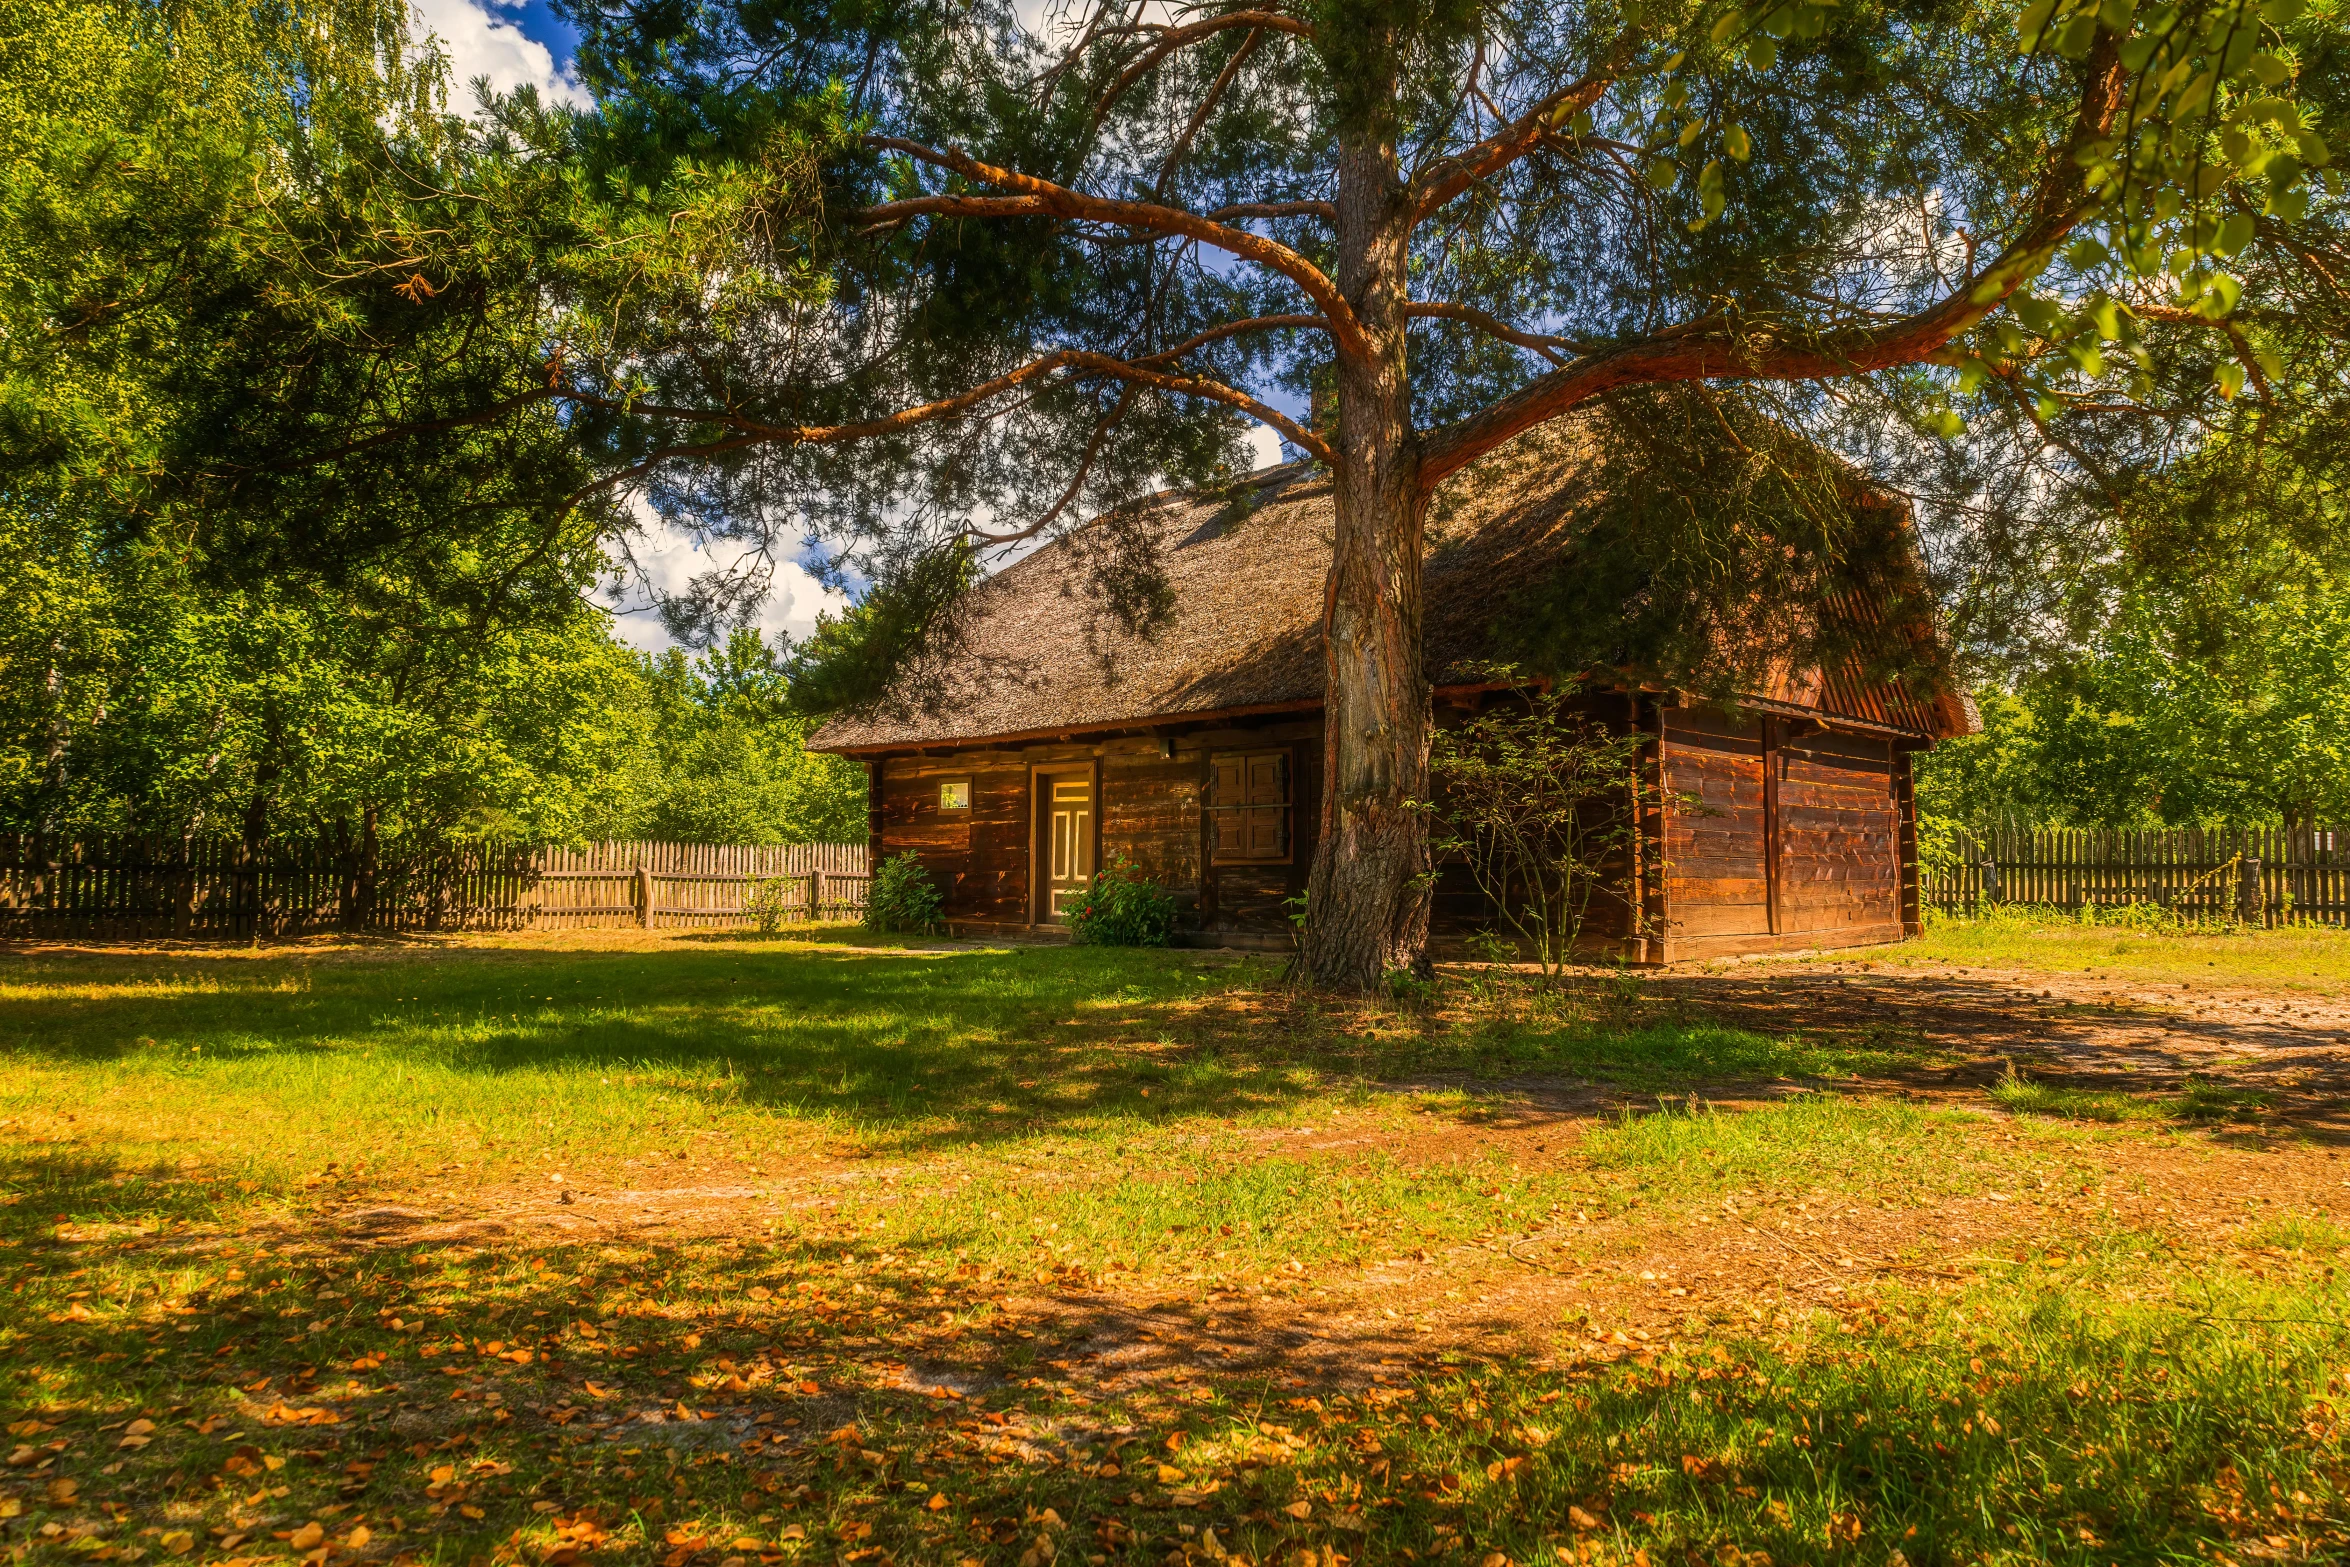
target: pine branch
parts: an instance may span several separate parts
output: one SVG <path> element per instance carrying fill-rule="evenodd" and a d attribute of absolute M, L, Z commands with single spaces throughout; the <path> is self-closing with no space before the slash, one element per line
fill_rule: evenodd
<path fill-rule="evenodd" d="M 2083 145 L 2104 135 L 2121 107 L 2129 77 L 2118 61 L 2114 38 L 2107 32 L 2089 62 L 2072 131 L 2050 154 L 2026 224 L 1984 271 L 1927 308 L 1877 325 L 1798 335 L 1772 326 L 1742 327 L 1723 316 L 1710 317 L 1582 357 L 1529 383 L 1474 415 L 1423 437 L 1419 481 L 1424 491 L 1509 438 L 1609 391 L 1629 386 L 1715 379 L 1812 380 L 1844 377 L 1930 359 L 1957 336 L 1984 321 L 2041 269 L 2063 237 L 2099 206 L 2074 155 Z"/>
<path fill-rule="evenodd" d="M 1291 248 L 1241 229 L 1218 223 L 1183 209 L 1154 203 L 1092 196 L 1030 176 L 984 164 L 954 149 L 940 150 L 898 138 L 866 137 L 865 145 L 882 151 L 895 151 L 986 185 L 1019 193 L 1016 198 L 929 196 L 882 204 L 859 213 L 859 222 L 884 223 L 923 214 L 987 217 L 1051 215 L 1194 239 L 1287 276 L 1321 307 L 1340 352 L 1369 358 L 1375 352 L 1344 296 L 1324 273 Z"/>
<path fill-rule="evenodd" d="M 1533 151 L 1552 129 L 1592 106 L 1618 78 L 1613 68 L 1556 91 L 1491 137 L 1459 153 L 1439 160 L 1415 176 L 1407 193 L 1414 226 L 1424 222 L 1461 193 Z"/>
<path fill-rule="evenodd" d="M 1307 23 L 1274 12 L 1238 11 L 1168 30 L 1105 90 L 1094 106 L 1092 128 L 1096 130 L 1120 97 L 1176 51 L 1213 34 L 1236 27 L 1282 31 L 1311 40 L 1317 36 Z"/>

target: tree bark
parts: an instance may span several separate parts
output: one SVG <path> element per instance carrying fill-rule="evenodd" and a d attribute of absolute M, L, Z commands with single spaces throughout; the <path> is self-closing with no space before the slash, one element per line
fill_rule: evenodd
<path fill-rule="evenodd" d="M 1419 805 L 1426 797 L 1432 699 L 1422 650 L 1422 539 L 1426 510 L 1412 428 L 1405 335 L 1411 218 L 1390 124 L 1375 122 L 1341 141 L 1335 278 L 1369 341 L 1370 354 L 1339 353 L 1335 367 L 1337 417 L 1332 468 L 1337 532 L 1325 603 L 1326 698 L 1321 843 L 1310 874 L 1305 956 L 1308 976 L 1320 988 L 1361 991 L 1377 987 L 1391 970 L 1427 973 L 1429 831 Z"/>

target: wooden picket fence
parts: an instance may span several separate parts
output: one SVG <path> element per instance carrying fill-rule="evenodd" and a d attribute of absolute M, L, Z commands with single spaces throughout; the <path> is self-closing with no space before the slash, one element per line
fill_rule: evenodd
<path fill-rule="evenodd" d="M 2190 919 L 2265 925 L 2300 924 L 2350 925 L 2350 828 L 2107 830 L 2001 828 L 1960 832 L 1957 862 L 1936 867 L 1926 879 L 1926 902 L 1944 913 L 1974 916 L 1993 905 L 2035 905 L 2074 911 L 2148 905 Z"/>
<path fill-rule="evenodd" d="M 351 844 L 327 838 L 278 842 L 250 858 L 236 842 L 127 837 L 62 843 L 29 835 L 0 835 L 0 937 L 65 939 L 278 939 L 325 931 L 414 932 L 519 929 L 724 927 L 754 923 L 762 896 L 791 921 L 857 916 L 862 912 L 868 879 L 865 844 L 744 846 L 651 842 L 605 842 L 581 848 L 504 844 L 385 845 L 371 877 Z"/>

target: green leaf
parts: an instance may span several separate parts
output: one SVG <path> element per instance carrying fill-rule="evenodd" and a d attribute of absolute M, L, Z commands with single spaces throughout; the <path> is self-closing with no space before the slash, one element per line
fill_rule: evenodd
<path fill-rule="evenodd" d="M 2299 18 L 2305 8 L 2305 0 L 2267 0 L 2262 7 L 2263 17 L 2274 26 L 2284 26 Z"/>
<path fill-rule="evenodd" d="M 2042 40 L 2041 35 L 2054 11 L 2056 0 L 2035 0 L 2025 11 L 2019 23 L 2019 39 L 2022 47 L 2027 51 L 2037 50 Z"/>
<path fill-rule="evenodd" d="M 2220 224 L 2212 248 L 2219 255 L 2232 257 L 2247 246 L 2254 236 L 2255 222 L 2251 215 L 2239 212 L 2231 215 Z"/>
<path fill-rule="evenodd" d="M 1679 176 L 1679 166 L 1669 157 L 1657 157 L 1648 165 L 1647 178 L 1652 187 L 1660 191 L 1670 189 L 1676 182 Z"/>
<path fill-rule="evenodd" d="M 2272 52 L 2262 51 L 2254 55 L 2248 64 L 2252 74 L 2266 86 L 2275 87 L 2286 81 L 2291 76 L 2291 68 L 2287 62 Z"/>
<path fill-rule="evenodd" d="M 2323 166 L 2330 162 L 2330 148 L 2316 130 L 2297 130 L 2294 134 L 2303 162 L 2313 166 Z"/>
<path fill-rule="evenodd" d="M 2232 360 L 2225 360 L 2214 366 L 2213 379 L 2222 396 L 2232 399 L 2240 392 L 2246 380 L 2246 373 L 2240 364 Z"/>
<path fill-rule="evenodd" d="M 2220 321 L 2233 311 L 2240 300 L 2242 291 L 2240 282 L 2225 272 L 2215 272 L 2210 276 L 2193 305 L 2194 312 L 2207 320 Z"/>
<path fill-rule="evenodd" d="M 1710 31 L 1711 41 L 1718 45 L 1727 42 L 1745 23 L 1746 17 L 1741 9 L 1734 8 L 1727 11 L 1715 21 Z"/>
<path fill-rule="evenodd" d="M 2095 14 L 2085 12 L 2075 15 L 2058 33 L 2055 44 L 2058 53 L 2069 59 L 2084 60 L 2094 45 L 2098 28 L 2098 20 Z"/>
<path fill-rule="evenodd" d="M 2307 186 L 2297 185 L 2272 194 L 2265 205 L 2266 214 L 2285 222 L 2297 222 L 2305 215 L 2308 204 Z"/>
<path fill-rule="evenodd" d="M 1767 71 L 1773 67 L 1778 57 L 1778 43 L 1767 37 L 1756 37 L 1747 44 L 1746 59 L 1750 67 L 1758 71 Z"/>
<path fill-rule="evenodd" d="M 1749 134 L 1742 126 L 1732 125 L 1725 128 L 1723 135 L 1723 151 L 1735 161 L 1744 162 L 1750 158 L 1752 149 Z"/>
<path fill-rule="evenodd" d="M 2128 36 L 2136 8 L 2136 0 L 2103 0 L 2099 15 L 2102 24 L 2117 35 Z"/>
<path fill-rule="evenodd" d="M 1676 145 L 1685 149 L 1695 142 L 1704 129 L 1703 121 L 1693 120 L 1681 129 Z"/>

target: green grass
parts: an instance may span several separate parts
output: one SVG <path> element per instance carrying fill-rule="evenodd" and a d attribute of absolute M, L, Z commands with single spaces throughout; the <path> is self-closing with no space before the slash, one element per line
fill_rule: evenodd
<path fill-rule="evenodd" d="M 1899 1039 L 1839 1044 L 1727 1029 L 1617 986 L 1577 1001 L 1454 985 L 1431 1012 L 1298 1002 L 1260 965 L 1193 953 L 859 951 L 835 941 L 508 942 L 450 949 L 0 958 L 0 1414 L 0 1551 L 17 1561 L 570 1563 L 1160 1563 L 1583 1562 L 2090 1563 L 2337 1558 L 2345 1551 L 2343 1233 L 2323 1214 L 2284 1208 L 2192 1255 L 2120 1223 L 2101 1196 L 2141 1161 L 2211 1149 L 2180 1117 L 2100 1119 L 2050 1099 L 2013 1118 L 1850 1092 L 1849 1073 L 1913 1064 Z M 1642 1315 L 1595 1299 L 1538 1333 L 1525 1361 L 1471 1355 L 1430 1325 L 1443 1298 L 1855 1209 L 1889 1216 L 1992 1195 L 2025 1238 L 1956 1256 L 1904 1239 L 1890 1275 L 1850 1275 L 1821 1310 L 1778 1289 Z M 335 1215 L 365 1200 L 466 1206 L 559 1172 L 573 1182 L 752 1186 L 734 1233 L 676 1242 L 531 1238 L 372 1245 L 341 1238 Z M 1356 1302 L 1393 1319 L 1403 1344 L 1354 1377 L 1191 1368 L 1139 1387 L 1105 1380 L 1123 1311 L 1280 1321 Z M 1640 1101 L 1607 1117 L 1504 1137 L 1480 1085 L 1514 1075 L 1608 1082 Z M 1708 1104 L 1708 1088 L 1787 1076 L 1845 1084 L 1734 1113 Z M 1070 1318 L 1019 1316 L 1021 1293 L 1065 1299 Z"/>
<path fill-rule="evenodd" d="M 1923 939 L 1902 946 L 1891 960 L 1907 963 L 1950 963 L 2217 985 L 2278 985 L 2333 994 L 2350 987 L 2350 931 L 2310 925 L 2260 931 L 2218 926 L 2208 931 L 2135 929 L 2083 924 L 2040 910 L 1998 911 L 1976 920 L 1930 916 Z"/>
<path fill-rule="evenodd" d="M 2113 1123 L 2175 1121 L 2218 1122 L 2254 1117 L 2269 1103 L 2267 1094 L 2191 1078 L 2177 1095 L 2140 1095 L 2056 1086 L 2035 1081 L 2009 1067 L 2005 1076 L 1986 1091 L 1993 1102 L 2014 1113 Z"/>

